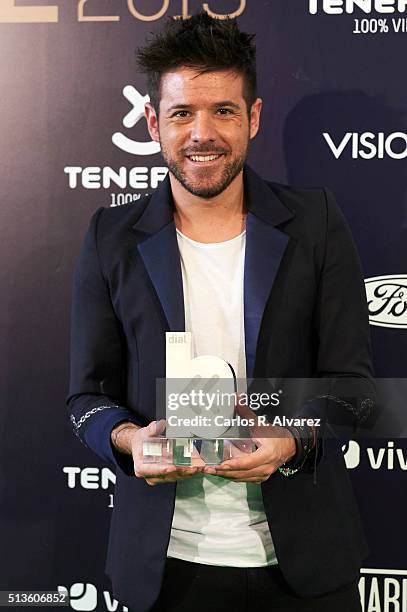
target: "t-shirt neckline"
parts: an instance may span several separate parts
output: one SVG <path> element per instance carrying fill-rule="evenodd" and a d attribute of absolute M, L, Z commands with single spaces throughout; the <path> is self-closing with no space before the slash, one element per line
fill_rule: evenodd
<path fill-rule="evenodd" d="M 176 232 L 181 238 L 195 246 L 203 248 L 217 248 L 230 245 L 242 239 L 246 232 L 246 228 L 238 235 L 232 238 L 225 241 L 219 242 L 215 242 L 207 243 L 199 242 L 190 238 L 184 234 L 178 229 L 176 227 Z"/>

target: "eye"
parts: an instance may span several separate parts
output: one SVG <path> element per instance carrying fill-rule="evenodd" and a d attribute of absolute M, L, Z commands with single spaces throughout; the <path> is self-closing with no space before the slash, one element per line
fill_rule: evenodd
<path fill-rule="evenodd" d="M 232 110 L 224 107 L 220 108 L 216 111 L 221 115 L 228 115 L 233 113 Z"/>
<path fill-rule="evenodd" d="M 170 116 L 173 117 L 185 118 L 189 116 L 189 111 L 184 110 L 180 110 L 175 112 Z"/>

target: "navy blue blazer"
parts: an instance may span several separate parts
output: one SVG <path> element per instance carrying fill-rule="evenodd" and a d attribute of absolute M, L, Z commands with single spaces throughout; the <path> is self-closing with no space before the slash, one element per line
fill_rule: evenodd
<path fill-rule="evenodd" d="M 114 596 L 135 611 L 148 611 L 158 597 L 163 575 L 175 501 L 176 483 L 151 487 L 142 479 L 134 477 L 132 459 L 114 450 L 109 437 L 113 426 L 128 420 L 144 426 L 155 419 L 155 379 L 165 377 L 165 331 L 185 330 L 181 268 L 174 221 L 170 183 L 168 177 L 156 192 L 135 204 L 95 211 L 76 268 L 73 286 L 70 387 L 67 402 L 72 427 L 83 443 L 116 470 L 115 504 L 111 523 L 106 570 L 112 581 Z M 348 227 L 330 192 L 323 189 L 299 189 L 263 181 L 247 166 L 244 171 L 245 201 L 248 208 L 244 278 L 244 316 L 247 371 L 249 377 L 353 377 L 359 399 L 372 396 L 372 368 L 367 306 L 359 260 Z M 278 472 L 261 485 L 264 505 L 281 571 L 290 586 L 299 596 L 310 597 L 326 593 L 358 578 L 361 562 L 368 552 L 340 444 L 320 447 L 316 483 L 312 469 L 304 469 L 288 479 Z"/>

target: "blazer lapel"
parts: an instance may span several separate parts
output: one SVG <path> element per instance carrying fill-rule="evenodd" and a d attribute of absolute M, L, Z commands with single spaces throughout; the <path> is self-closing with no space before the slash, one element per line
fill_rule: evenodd
<path fill-rule="evenodd" d="M 136 247 L 140 255 L 162 307 L 167 320 L 169 331 L 185 331 L 184 303 L 181 267 L 175 225 L 173 220 L 172 197 L 168 176 L 159 189 L 154 192 L 143 214 L 139 220 L 132 228 L 144 238 Z"/>
<path fill-rule="evenodd" d="M 259 178 L 253 171 L 245 167 L 245 198 L 248 211 L 246 226 L 246 245 L 244 275 L 244 318 L 245 334 L 246 368 L 248 378 L 253 377 L 256 351 L 263 314 L 275 280 L 285 250 L 289 241 L 289 237 L 274 226 L 291 219 L 294 215 L 279 199 L 265 181 Z"/>
<path fill-rule="evenodd" d="M 253 377 L 256 350 L 263 313 L 289 239 L 287 235 L 280 230 L 276 226 L 292 218 L 293 214 L 279 199 L 265 181 L 259 178 L 247 165 L 244 170 L 245 200 L 248 210 L 246 230 L 246 247 L 244 271 L 244 315 L 246 362 L 247 378 Z M 184 301 L 181 266 L 175 226 L 173 218 L 173 204 L 169 180 L 168 176 L 161 186 L 153 194 L 142 215 L 133 227 L 140 239 L 137 248 L 165 314 L 169 330 L 176 331 L 185 331 Z"/>

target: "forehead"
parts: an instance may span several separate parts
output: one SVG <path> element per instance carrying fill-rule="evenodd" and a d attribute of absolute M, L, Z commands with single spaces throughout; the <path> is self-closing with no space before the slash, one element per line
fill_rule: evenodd
<path fill-rule="evenodd" d="M 178 69 L 164 74 L 161 80 L 161 103 L 163 107 L 168 107 L 175 104 L 203 104 L 207 103 L 212 104 L 217 101 L 221 101 L 226 98 L 234 101 L 237 103 L 244 104 L 244 78 L 242 74 L 233 70 L 224 70 L 205 72 L 203 73 L 198 70 L 184 67 Z"/>

